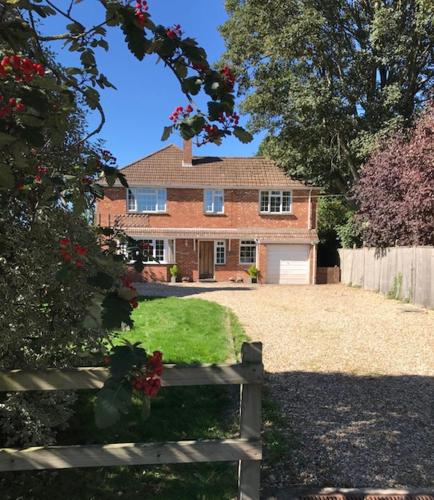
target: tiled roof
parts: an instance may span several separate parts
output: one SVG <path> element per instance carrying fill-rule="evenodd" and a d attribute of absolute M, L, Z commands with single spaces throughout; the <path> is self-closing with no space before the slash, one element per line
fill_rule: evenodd
<path fill-rule="evenodd" d="M 128 235 L 134 238 L 147 238 L 202 239 L 240 239 L 251 240 L 256 239 L 261 242 L 280 242 L 303 243 L 318 243 L 318 237 L 315 230 L 290 229 L 282 228 L 277 229 L 273 228 L 259 228 L 255 227 L 237 228 L 162 228 L 140 227 L 122 227 Z"/>
<path fill-rule="evenodd" d="M 193 156 L 193 166 L 182 166 L 183 150 L 172 144 L 121 169 L 130 186 L 163 186 L 167 187 L 186 186 L 232 187 L 259 188 L 304 188 L 305 184 L 291 178 L 271 160 L 260 157 L 215 157 Z"/>

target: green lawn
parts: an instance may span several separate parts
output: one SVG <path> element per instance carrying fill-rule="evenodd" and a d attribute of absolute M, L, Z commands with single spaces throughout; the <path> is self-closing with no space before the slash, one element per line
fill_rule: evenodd
<path fill-rule="evenodd" d="M 119 332 L 117 342 L 126 339 L 132 343 L 139 341 L 150 351 L 157 350 L 163 351 L 165 362 L 186 363 L 214 363 L 225 362 L 231 354 L 229 341 L 231 316 L 228 310 L 215 303 L 197 299 L 182 299 L 171 297 L 170 298 L 142 299 L 139 306 L 133 313 L 134 327 L 130 332 Z"/>
<path fill-rule="evenodd" d="M 48 498 L 52 500 L 149 499 L 158 495 L 161 499 L 177 500 L 212 499 L 221 500 L 233 498 L 236 493 L 236 464 L 193 464 L 151 467 L 141 466 L 67 470 L 56 472 L 3 474 L 0 481 L 1 499 L 10 500 L 22 497 L 27 500 Z M 236 400 L 239 388 L 212 386 L 208 387 L 183 387 L 163 388 L 153 401 L 150 419 L 143 420 L 139 406 L 115 428 L 102 431 L 96 428 L 93 422 L 94 391 L 80 391 L 75 414 L 68 429 L 60 433 L 58 443 L 65 444 L 156 441 L 203 438 L 219 438 L 235 436 L 237 429 Z M 135 327 L 130 331 L 118 333 L 116 343 L 124 338 L 130 341 L 141 341 L 148 350 L 162 350 L 165 361 L 184 362 L 223 362 L 233 356 L 232 345 L 237 349 L 245 338 L 244 333 L 235 316 L 228 310 L 216 304 L 196 299 L 167 298 L 163 299 L 143 299 L 134 314 Z M 229 336 L 233 336 L 233 342 L 229 342 Z"/>

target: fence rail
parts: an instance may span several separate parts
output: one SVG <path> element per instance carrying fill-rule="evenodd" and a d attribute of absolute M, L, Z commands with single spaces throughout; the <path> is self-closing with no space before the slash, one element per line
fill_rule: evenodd
<path fill-rule="evenodd" d="M 45 446 L 22 449 L 0 448 L 0 471 L 56 469 L 126 465 L 173 464 L 180 463 L 203 462 L 238 461 L 239 500 L 259 500 L 260 476 L 260 463 L 262 456 L 261 433 L 261 388 L 263 377 L 262 352 L 262 343 L 243 343 L 242 350 L 242 362 L 235 364 L 205 365 L 165 365 L 162 386 L 223 385 L 241 385 L 240 410 L 240 438 L 225 440 L 204 440 L 155 443 L 125 443 L 102 445 Z M 37 371 L 14 370 L 0 373 L 0 392 L 27 391 L 41 390 L 46 391 L 73 389 L 96 389 L 101 388 L 108 376 L 108 369 L 99 367 L 91 368 L 53 369 Z"/>
<path fill-rule="evenodd" d="M 405 300 L 422 306 L 434 308 L 434 247 L 418 247 L 392 247 L 384 249 L 369 248 L 351 249 L 339 249 L 342 283 L 359 286 L 369 290 L 374 290 L 397 299 Z"/>

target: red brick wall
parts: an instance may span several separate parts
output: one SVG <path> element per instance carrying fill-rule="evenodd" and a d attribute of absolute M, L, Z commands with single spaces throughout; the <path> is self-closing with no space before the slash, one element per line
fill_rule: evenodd
<path fill-rule="evenodd" d="M 170 281 L 170 274 L 169 269 L 172 265 L 164 264 L 146 264 L 142 272 L 136 271 L 132 265 L 128 266 L 128 271 L 127 273 L 130 279 L 134 282 L 166 282 Z"/>
<path fill-rule="evenodd" d="M 228 189 L 224 190 L 225 201 L 224 206 L 225 213 L 221 215 L 204 215 L 203 210 L 203 189 L 182 189 L 168 188 L 167 193 L 167 214 L 148 214 L 148 227 L 204 227 L 208 228 L 251 227 L 269 227 L 282 228 L 286 227 L 301 228 L 308 228 L 308 191 L 295 190 L 291 215 L 264 215 L 259 213 L 259 190 Z M 104 226 L 112 224 L 116 216 L 126 214 L 126 199 L 125 188 L 106 188 L 104 199 L 97 202 L 96 215 L 96 223 Z M 313 206 L 312 216 L 313 222 L 315 211 Z"/>

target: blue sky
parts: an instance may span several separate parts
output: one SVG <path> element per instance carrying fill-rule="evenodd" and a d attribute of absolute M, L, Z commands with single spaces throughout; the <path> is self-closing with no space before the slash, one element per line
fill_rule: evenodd
<path fill-rule="evenodd" d="M 117 88 L 117 90 L 107 89 L 102 92 L 102 103 L 106 113 L 107 122 L 101 134 L 109 150 L 117 157 L 119 166 L 123 166 L 172 142 L 181 145 L 182 139 L 176 134 L 172 135 L 168 141 L 164 143 L 160 140 L 163 127 L 170 124 L 168 117 L 176 105 L 186 105 L 186 100 L 179 89 L 179 85 L 172 73 L 160 63 L 156 65 L 156 58 L 151 56 L 140 62 L 129 52 L 120 30 L 111 28 L 108 32 L 109 52 L 97 51 L 97 59 L 100 69 Z M 224 50 L 224 43 L 218 31 L 218 26 L 223 23 L 227 16 L 224 7 L 224 0 L 149 0 L 150 11 L 155 22 L 169 26 L 180 23 L 184 33 L 197 39 L 200 45 L 206 49 L 211 63 L 217 60 Z M 258 135 L 251 144 L 244 145 L 234 138 L 227 138 L 221 146 L 207 145 L 194 150 L 194 154 L 205 155 L 247 156 L 256 154 L 261 139 Z M 102 21 L 101 12 L 93 0 L 84 0 L 75 7 L 75 16 L 87 26 Z M 60 44 L 53 46 L 61 62 L 67 65 L 76 65 L 76 56 L 65 49 Z M 64 24 L 50 17 L 42 30 L 50 34 L 63 32 Z M 56 6 L 65 6 L 68 2 L 64 0 L 56 0 Z M 241 124 L 245 124 L 247 117 L 242 117 Z M 90 123 L 95 121 L 90 117 Z"/>

